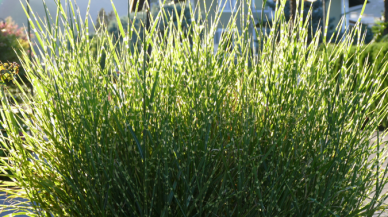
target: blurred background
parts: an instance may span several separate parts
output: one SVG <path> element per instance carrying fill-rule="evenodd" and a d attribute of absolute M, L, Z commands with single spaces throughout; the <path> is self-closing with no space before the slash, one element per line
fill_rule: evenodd
<path fill-rule="evenodd" d="M 43 0 L 4 0 L 0 0 L 0 61 L 4 62 L 9 61 L 17 61 L 17 57 L 12 49 L 20 43 L 24 49 L 28 50 L 29 46 L 27 42 L 28 23 L 26 14 L 23 9 L 22 4 L 26 7 L 26 2 L 29 1 L 33 11 L 36 16 L 44 21 L 46 16 L 43 4 Z M 335 28 L 344 16 L 347 28 L 351 29 L 358 19 L 360 15 L 364 0 L 305 0 L 307 11 L 311 3 L 314 9 L 312 19 L 313 33 L 319 29 L 322 19 L 326 13 L 330 12 L 328 35 L 335 33 Z M 368 0 L 365 11 L 361 19 L 366 36 L 365 43 L 385 41 L 385 39 L 388 43 L 388 38 L 383 36 L 387 34 L 387 27 L 384 16 L 386 5 L 388 5 L 384 0 Z M 234 30 L 224 29 L 233 13 L 239 0 L 166 0 L 167 4 L 182 2 L 204 9 L 204 5 L 211 6 L 209 9 L 210 14 L 208 22 L 211 22 L 216 13 L 221 13 L 221 18 L 214 37 L 214 46 L 216 51 L 221 38 L 224 33 L 232 31 L 241 32 L 241 26 Z M 92 37 L 96 31 L 90 23 L 92 22 L 98 27 L 100 26 L 99 19 L 104 17 L 103 21 L 108 28 L 109 33 L 119 33 L 116 25 L 111 0 L 70 0 L 78 6 L 75 9 L 79 11 L 84 21 L 89 1 L 90 3 L 89 32 Z M 254 22 L 249 24 L 251 27 L 249 31 L 253 38 L 257 38 L 253 29 L 254 25 L 257 27 L 261 25 L 261 13 L 264 12 L 264 19 L 270 20 L 274 11 L 276 0 L 268 0 L 267 6 L 262 10 L 262 0 L 252 0 L 252 4 L 246 6 L 251 8 L 255 19 Z M 135 10 L 130 11 L 131 5 L 137 3 L 142 4 L 147 0 L 112 0 L 117 10 L 119 16 L 124 19 L 130 17 L 129 13 Z M 68 14 L 70 8 L 67 0 L 44 0 L 49 10 L 51 17 L 55 18 L 56 14 L 56 2 L 61 2 Z M 292 12 L 290 4 L 298 0 L 288 0 L 285 8 L 287 19 L 291 17 Z M 160 5 L 160 0 L 149 0 L 151 11 L 155 12 Z M 33 43 L 35 40 L 32 32 L 30 30 Z M 136 19 L 145 19 L 145 13 L 142 18 L 140 16 Z M 254 42 L 254 46 L 257 51 L 258 45 Z M 331 3 L 330 11 L 328 11 L 330 1 Z M 225 6 L 223 12 L 219 9 Z"/>
<path fill-rule="evenodd" d="M 24 27 L 27 31 L 27 18 L 21 4 L 26 5 L 26 0 L 19 1 L 17 0 L 0 0 L 0 23 L 9 22 L 13 21 L 15 27 L 19 28 Z M 342 16 L 347 12 L 346 20 L 350 25 L 354 24 L 359 17 L 364 0 L 333 0 L 330 13 L 333 18 L 332 22 L 333 26 L 336 26 Z M 370 33 L 372 33 L 371 28 L 384 22 L 384 0 L 368 0 L 368 2 L 363 16 L 362 17 L 362 22 L 369 28 Z M 99 15 L 108 15 L 112 13 L 113 9 L 112 10 L 111 0 L 90 0 L 90 13 L 89 22 L 93 21 L 95 24 Z M 138 0 L 112 0 L 116 7 L 118 13 L 120 17 L 128 16 L 130 4 Z M 45 14 L 42 0 L 28 0 L 36 16 L 45 19 Z M 89 0 L 70 0 L 74 3 L 75 2 L 82 16 L 82 19 L 85 19 L 85 15 L 88 7 Z M 230 5 L 236 4 L 236 0 L 215 0 L 219 4 L 213 4 L 213 7 L 221 6 L 226 3 L 226 10 L 223 13 L 223 17 L 228 17 L 227 13 L 231 10 L 227 10 Z M 56 17 L 56 5 L 55 0 L 44 0 L 49 10 L 52 17 Z M 254 12 L 261 13 L 261 6 L 262 0 L 252 0 L 252 8 Z M 197 5 L 201 6 L 205 1 L 209 6 L 212 0 L 186 0 L 187 3 L 191 3 L 193 6 Z M 265 7 L 265 16 L 271 17 L 274 7 Z M 151 7 L 157 7 L 159 4 L 159 0 L 149 0 Z M 309 2 L 315 2 L 316 5 L 321 5 L 324 0 L 305 0 Z M 64 6 L 67 12 L 69 6 L 66 0 L 59 0 Z M 95 31 L 92 25 L 89 25 L 89 31 L 92 35 Z M 374 35 L 370 35 L 370 39 L 365 40 L 369 43 L 372 39 Z M 220 35 L 223 30 L 220 28 L 217 34 Z M 275 2 L 275 0 L 268 0 L 269 4 Z M 329 5 L 330 0 L 326 0 L 326 5 Z M 143 3 L 145 0 L 139 0 L 139 3 Z M 214 14 L 220 11 L 214 10 Z M 175 0 L 175 2 L 180 1 L 185 1 L 183 0 Z M 218 40 L 216 38 L 215 43 L 217 44 Z M 1 50 L 1 41 L 0 43 L 0 52 Z M 170 2 L 171 0 L 165 1 Z"/>
<path fill-rule="evenodd" d="M 27 18 L 19 0 L 0 0 L 0 18 L 12 17 L 16 24 L 21 27 L 27 27 Z M 90 14 L 91 18 L 89 21 L 93 20 L 94 23 L 97 18 L 99 12 L 102 8 L 108 13 L 113 11 L 111 3 L 111 0 L 90 0 Z M 36 16 L 41 18 L 45 18 L 45 13 L 43 5 L 42 0 L 28 0 Z M 128 11 L 128 0 L 112 0 L 115 5 L 118 13 L 121 16 L 127 15 Z M 85 19 L 85 15 L 86 13 L 89 0 L 77 0 L 76 3 L 79 8 L 80 13 L 83 17 L 81 18 Z M 56 10 L 57 6 L 54 0 L 45 0 L 47 6 L 49 10 L 52 17 L 56 17 Z M 64 7 L 68 9 L 67 1 L 62 0 Z M 89 26 L 89 32 L 94 32 L 93 26 Z M 21 1 L 25 3 L 25 0 Z M 26 5 L 26 3 L 23 4 Z"/>

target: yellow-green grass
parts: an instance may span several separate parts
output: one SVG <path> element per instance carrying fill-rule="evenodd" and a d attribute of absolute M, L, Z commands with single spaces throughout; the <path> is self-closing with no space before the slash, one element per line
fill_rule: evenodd
<path fill-rule="evenodd" d="M 97 58 L 92 55 L 87 29 L 89 22 L 80 20 L 75 12 L 69 17 L 59 4 L 59 16 L 47 23 L 33 22 L 30 27 L 36 31 L 41 50 L 39 62 L 24 58 L 23 66 L 34 88 L 34 95 L 26 101 L 32 106 L 33 116 L 20 112 L 24 119 L 18 119 L 8 110 L 1 111 L 8 137 L 2 137 L 1 142 L 8 154 L 1 169 L 12 171 L 12 184 L 21 188 L 5 190 L 11 195 L 28 198 L 37 215 L 74 216 L 369 216 L 386 208 L 383 202 L 387 197 L 387 192 L 381 192 L 387 182 L 386 171 L 379 162 L 385 161 L 387 155 L 380 145 L 370 146 L 369 140 L 387 111 L 376 100 L 386 95 L 386 90 L 380 89 L 387 63 L 378 71 L 357 64 L 361 54 L 362 38 L 358 28 L 340 38 L 332 38 L 338 42 L 329 54 L 324 43 L 324 52 L 318 52 L 319 32 L 307 43 L 308 21 L 298 17 L 293 24 L 286 22 L 282 11 L 285 1 L 280 2 L 272 22 L 272 31 L 267 34 L 257 28 L 257 39 L 262 46 L 257 57 L 252 55 L 252 36 L 248 34 L 252 19 L 250 10 L 245 11 L 245 16 L 231 20 L 227 28 L 234 28 L 237 21 L 246 24 L 242 33 L 234 33 L 234 47 L 220 46 L 214 55 L 213 40 L 219 16 L 214 18 L 214 23 L 201 23 L 198 19 L 191 23 L 188 40 L 179 24 L 180 20 L 162 35 L 153 29 L 163 17 L 163 11 L 151 18 L 150 29 L 132 52 L 128 39 L 135 31 L 124 32 L 117 15 L 117 20 L 123 39 L 113 45 L 110 35 L 104 30 L 91 40 L 98 40 Z M 328 57 L 342 53 L 345 61 L 354 61 L 349 65 L 345 64 L 339 69 L 335 69 L 333 59 Z M 355 37 L 358 45 L 353 59 L 348 54 Z M 99 58 L 106 52 L 105 69 L 101 69 Z M 26 124 L 31 134 L 26 134 L 19 125 Z M 25 133 L 23 141 L 18 134 L 21 129 Z M 64 31 L 57 30 L 63 20 Z M 371 120 L 362 128 L 366 116 Z M 118 77 L 113 73 L 116 68 L 121 72 Z M 192 17 L 199 11 L 191 8 Z M 374 198 L 367 199 L 375 189 Z M 376 159 L 368 160 L 375 153 Z M 10 107 L 5 101 L 3 107 Z M 150 45 L 153 51 L 147 52 Z"/>

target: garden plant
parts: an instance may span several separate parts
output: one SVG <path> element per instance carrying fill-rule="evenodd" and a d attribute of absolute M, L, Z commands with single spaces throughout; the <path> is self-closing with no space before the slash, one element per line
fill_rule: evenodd
<path fill-rule="evenodd" d="M 2 63 L 0 60 L 0 85 L 5 85 L 9 82 L 13 82 L 14 80 L 17 76 L 19 72 L 19 64 L 15 63 L 17 62 L 9 63 L 11 62 L 6 63 Z"/>
<path fill-rule="evenodd" d="M 113 4 L 122 43 L 114 43 L 113 36 L 105 30 L 89 40 L 88 19 L 83 21 L 69 1 L 72 14 L 68 16 L 58 0 L 58 16 L 53 18 L 47 12 L 47 23 L 31 21 L 31 27 L 42 49 L 33 51 L 36 58 L 30 61 L 25 51 L 21 57 L 23 67 L 34 88 L 34 96 L 25 95 L 25 102 L 33 111 L 33 116 L 20 111 L 21 119 L 8 109 L 0 110 L 5 119 L 1 123 L 9 135 L 0 139 L 7 152 L 1 168 L 13 182 L 3 182 L 2 189 L 13 197 L 26 198 L 31 202 L 15 208 L 40 216 L 315 216 L 369 216 L 385 211 L 387 195 L 382 189 L 387 183 L 387 168 L 382 165 L 388 155 L 378 133 L 375 144 L 371 141 L 381 119 L 386 116 L 387 110 L 378 100 L 387 95 L 381 86 L 386 77 L 387 61 L 377 70 L 373 70 L 377 62 L 367 65 L 360 65 L 363 41 L 360 24 L 344 35 L 332 34 L 330 39 L 318 30 L 309 41 L 309 18 L 298 14 L 292 25 L 285 18 L 283 11 L 286 0 L 278 1 L 271 25 L 272 31 L 265 32 L 259 27 L 254 29 L 261 46 L 257 55 L 252 55 L 252 10 L 239 6 L 246 16 L 234 16 L 226 28 L 235 29 L 237 21 L 243 23 L 242 32 L 233 32 L 234 46 L 220 46 L 215 53 L 213 41 L 220 13 L 208 24 L 206 12 L 189 7 L 192 17 L 203 18 L 204 24 L 193 19 L 185 32 L 179 24 L 184 21 L 182 10 L 176 25 L 170 20 L 167 32 L 156 31 L 157 25 L 164 19 L 163 10 L 151 17 L 150 30 L 145 29 L 141 39 L 133 47 L 130 39 L 139 33 L 129 26 L 124 29 Z M 334 68 L 338 55 L 343 55 L 343 65 L 338 69 Z M 90 48 L 94 39 L 98 41 L 96 58 Z M 106 55 L 104 70 L 99 62 L 104 51 Z M 349 53 L 355 39 L 357 46 L 352 58 Z M 327 41 L 337 41 L 329 53 Z M 117 67 L 121 73 L 118 77 L 111 73 Z M 2 100 L 3 108 L 11 108 L 7 101 Z M 323 41 L 323 52 L 319 52 L 319 41 Z M 221 45 L 230 42 L 221 38 Z M 336 32 L 342 32 L 340 23 Z M 364 125 L 366 116 L 371 119 Z M 61 21 L 65 29 L 60 29 Z M 146 52 L 152 46 L 151 53 Z"/>
<path fill-rule="evenodd" d="M 388 42 L 388 36 L 383 34 L 386 27 L 387 29 L 388 23 L 388 22 L 378 22 L 372 27 L 372 31 L 374 35 L 373 41 L 374 40 L 376 42 Z"/>
<path fill-rule="evenodd" d="M 385 65 L 388 59 L 387 52 L 388 54 L 388 43 L 384 42 L 374 42 L 360 47 L 356 45 L 351 47 L 348 54 L 350 61 L 348 60 L 346 64 L 348 68 L 352 63 L 354 58 L 358 58 L 358 61 L 362 68 L 374 66 L 372 68 L 374 73 L 377 73 L 382 70 L 388 72 Z M 344 62 L 344 53 L 340 54 L 335 57 L 335 62 L 333 66 L 334 72 L 340 70 Z M 384 95 L 380 95 L 379 99 L 372 103 L 372 107 L 381 103 L 384 108 L 388 105 L 388 99 Z M 388 121 L 387 117 L 383 117 L 385 118 L 380 119 L 379 128 L 382 129 L 386 129 L 388 126 Z M 381 82 L 379 91 L 384 91 L 388 86 L 388 79 L 385 79 Z M 335 49 L 335 45 L 330 45 L 328 48 L 329 52 L 330 50 Z M 321 52 L 324 52 L 324 48 L 322 45 Z M 360 49 L 362 51 L 358 55 L 354 55 L 359 52 Z M 369 119 L 369 117 L 366 118 Z"/>
<path fill-rule="evenodd" d="M 27 50 L 29 46 L 29 42 L 27 36 L 23 27 L 18 27 L 12 19 L 11 17 L 7 17 L 4 22 L 0 22 L 0 61 L 5 63 L 10 62 L 15 62 L 20 64 L 18 56 L 21 56 L 21 49 Z M 22 67 L 20 71 L 23 71 Z"/>
<path fill-rule="evenodd" d="M 9 100 L 10 98 L 9 92 L 9 88 L 18 77 L 19 71 L 19 66 L 16 62 L 10 63 L 11 62 L 3 63 L 0 60 L 0 90 L 3 94 L 4 98 L 2 98 L 2 102 L 4 100 Z M 7 136 L 6 131 L 1 125 L 0 127 L 0 134 L 3 136 Z M 6 157 L 6 155 L 4 152 L 4 148 L 1 148 L 0 152 L 0 156 L 2 157 Z M 5 177 L 0 175 L 0 180 L 11 180 L 7 177 Z M 3 118 L 0 114 L 0 120 L 3 120 Z M 5 174 L 0 171 L 0 174 Z M 2 108 L 1 106 L 0 109 Z M 9 173 L 4 173 L 7 174 Z"/>
<path fill-rule="evenodd" d="M 164 19 L 159 21 L 154 30 L 162 34 L 163 34 L 165 30 L 172 29 L 172 27 L 168 28 L 171 20 L 175 28 L 179 25 L 184 31 L 187 35 L 188 28 L 191 24 L 191 21 L 196 18 L 191 16 L 190 10 L 185 3 L 179 3 L 177 4 L 169 5 L 167 4 L 163 6 L 163 13 L 162 15 Z M 141 40 L 143 39 L 144 29 L 145 31 L 144 25 L 147 21 L 147 16 L 146 12 L 142 11 L 140 12 L 134 12 L 130 13 L 126 16 L 121 17 L 120 21 L 124 31 L 127 32 L 127 27 L 131 27 L 136 34 L 133 34 L 128 43 L 131 48 L 133 53 L 135 46 L 141 46 Z M 101 32 L 107 31 L 103 28 L 107 28 L 108 33 L 113 36 L 113 43 L 117 42 L 122 43 L 124 37 L 120 34 L 120 30 L 116 18 L 113 11 L 108 15 L 108 19 L 104 17 L 104 14 L 103 10 L 97 19 L 96 26 L 97 30 L 96 35 L 100 34 L 100 30 Z M 91 49 L 95 58 L 97 55 L 97 51 L 101 45 L 101 41 L 99 41 L 100 37 L 96 37 L 96 38 L 91 45 Z M 161 9 L 161 6 L 154 6 L 150 11 L 151 16 L 156 17 Z M 106 56 L 105 52 L 101 52 L 100 62 L 101 68 L 104 69 Z M 107 46 L 107 42 L 106 40 L 104 46 Z M 183 20 L 179 23 L 178 25 L 178 20 Z M 130 26 L 127 24 L 129 19 Z M 183 17 L 179 16 L 183 13 Z M 103 16 L 105 20 L 101 20 Z M 140 50 L 140 47 L 136 48 Z"/>
<path fill-rule="evenodd" d="M 10 67 L 10 70 L 6 70 L 1 73 L 0 78 L 0 84 L 6 84 L 0 87 L 7 89 L 6 93 L 9 94 L 9 91 L 11 91 L 16 100 L 19 100 L 19 92 L 13 81 L 16 79 L 23 85 L 25 89 L 30 87 L 29 81 L 25 77 L 24 69 L 20 65 L 19 57 L 22 55 L 22 50 L 29 52 L 28 48 L 30 46 L 27 34 L 24 27 L 18 27 L 12 19 L 11 17 L 7 17 L 4 22 L 0 22 L 0 71 L 4 70 L 4 66 L 6 68 Z M 17 70 L 13 70 L 14 65 Z M 17 71 L 17 74 L 13 73 Z M 7 79 L 3 79 L 7 77 Z M 33 43 L 30 44 L 33 45 Z"/>

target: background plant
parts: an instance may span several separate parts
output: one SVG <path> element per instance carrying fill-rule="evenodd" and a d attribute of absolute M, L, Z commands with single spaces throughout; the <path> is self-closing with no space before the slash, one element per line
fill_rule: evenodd
<path fill-rule="evenodd" d="M 0 62 L 0 92 L 1 90 L 4 94 L 6 90 L 6 88 L 4 86 L 15 81 L 19 72 L 19 65 L 16 63 L 4 63 Z M 0 156 L 5 157 L 5 153 L 4 155 L 3 150 L 2 148 L 0 151 Z M 1 133 L 0 131 L 1 134 L 5 133 L 6 134 L 4 131 L 4 128 L 0 127 Z M 0 177 L 0 179 L 3 179 L 3 177 Z M 1 119 L 1 115 L 0 117 Z"/>
<path fill-rule="evenodd" d="M 20 27 L 20 29 L 14 22 L 11 17 L 5 18 L 5 22 L 0 22 L 0 61 L 5 63 L 10 62 L 16 62 L 20 64 L 19 58 L 17 57 L 21 55 L 21 49 L 28 50 L 29 46 L 27 36 L 24 28 Z M 21 69 L 21 74 L 24 74 L 23 69 Z"/>
<path fill-rule="evenodd" d="M 363 35 L 364 39 L 364 44 L 368 44 L 373 41 L 374 37 L 374 34 L 372 28 L 367 25 L 363 24 L 359 25 L 361 26 L 361 35 Z M 354 44 L 356 45 L 357 44 L 357 40 L 354 40 Z"/>
<path fill-rule="evenodd" d="M 304 9 L 302 14 L 304 15 L 304 19 L 305 19 L 309 16 L 310 21 L 309 22 L 309 26 L 308 30 L 309 32 L 308 37 L 310 41 L 314 35 L 319 31 L 322 26 L 323 15 L 322 0 L 317 0 L 319 1 L 311 2 L 303 2 L 304 6 L 303 7 Z M 329 35 L 329 39 L 331 35 L 335 34 L 336 27 L 333 23 L 333 22 L 335 18 L 330 18 L 327 27 L 328 27 L 327 34 Z M 289 21 L 290 19 L 290 1 L 286 1 L 284 9 L 284 15 L 286 20 Z M 267 5 L 274 10 L 276 7 L 276 1 L 267 1 Z M 307 15 L 309 14 L 309 10 L 311 7 L 312 11 L 311 15 Z M 298 8 L 298 13 L 301 13 L 301 7 Z M 322 37 L 319 39 L 322 40 Z"/>
<path fill-rule="evenodd" d="M 114 12 L 112 11 L 108 14 L 106 14 L 105 10 L 102 8 L 99 12 L 96 22 L 95 28 L 98 29 L 105 26 L 106 28 L 109 24 L 109 23 L 115 20 L 116 20 L 116 18 Z"/>
<path fill-rule="evenodd" d="M 380 71 L 374 71 L 375 65 L 361 67 L 360 60 L 362 42 L 360 28 L 355 28 L 337 41 L 330 53 L 325 42 L 323 54 L 317 51 L 321 35 L 319 31 L 308 43 L 308 22 L 299 14 L 292 29 L 286 20 L 283 12 L 285 1 L 278 5 L 272 24 L 274 30 L 265 35 L 257 34 L 264 47 L 258 56 L 252 56 L 250 42 L 247 38 L 248 26 L 240 34 L 235 33 L 235 45 L 231 50 L 222 44 L 230 42 L 222 39 L 218 51 L 214 54 L 213 40 L 219 16 L 211 25 L 206 23 L 203 32 L 195 19 L 187 29 L 192 36 L 192 44 L 179 24 L 183 19 L 177 20 L 177 27 L 171 21 L 163 35 L 154 31 L 163 13 L 158 13 L 140 45 L 140 49 L 130 50 L 130 38 L 136 33 L 132 27 L 126 33 L 116 12 L 116 18 L 123 42 L 114 44 L 111 35 L 106 31 L 97 36 L 100 42 L 96 58 L 92 55 L 87 33 L 88 23 L 80 20 L 73 29 L 61 5 L 60 14 L 53 23 L 32 23 L 42 47 L 41 60 L 45 65 L 25 59 L 23 65 L 36 91 L 35 97 L 27 101 L 34 111 L 33 115 L 21 114 L 25 119 L 17 120 L 14 114 L 6 110 L 0 112 L 7 118 L 2 122 L 9 136 L 0 138 L 9 155 L 1 160 L 7 165 L 0 168 L 13 171 L 9 176 L 20 189 L 5 189 L 10 194 L 28 198 L 37 215 L 74 216 L 211 216 L 370 216 L 386 208 L 383 202 L 388 196 L 381 188 L 387 183 L 386 170 L 381 163 L 386 160 L 385 146 L 370 145 L 371 138 L 386 111 L 381 104 L 371 107 L 387 90 L 379 91 L 385 77 L 386 61 Z M 339 70 L 334 68 L 336 55 L 344 54 L 344 63 Z M 350 59 L 350 49 L 356 37 L 358 45 L 354 57 Z M 97 60 L 106 51 L 106 64 L 103 70 Z M 66 30 L 60 32 L 52 24 L 58 25 L 61 16 Z M 109 72 L 117 67 L 122 73 L 117 77 Z M 63 43 L 55 44 L 53 38 L 62 43 L 70 39 L 70 49 Z M 363 127 L 364 119 L 373 112 L 370 121 Z M 19 127 L 22 123 L 28 126 L 29 134 Z M 227 28 L 235 28 L 236 20 L 231 20 Z M 149 45 L 153 48 L 150 57 L 147 51 Z M 173 43 L 178 38 L 182 38 L 181 43 Z M 24 141 L 18 134 L 21 129 Z"/>
<path fill-rule="evenodd" d="M 387 28 L 388 24 L 388 23 L 382 22 L 377 22 L 376 25 L 373 26 L 372 29 L 374 36 L 374 41 L 377 42 L 388 42 L 388 37 L 386 36 L 384 36 L 384 30 Z"/>
<path fill-rule="evenodd" d="M 196 19 L 192 14 L 186 3 L 177 3 L 175 4 L 163 5 L 163 12 L 154 30 L 159 34 L 164 35 L 165 31 L 170 29 L 169 24 L 171 21 L 176 29 L 178 24 L 185 33 L 185 36 L 189 36 L 188 31 L 192 21 Z M 133 28 L 134 34 L 131 34 L 129 45 L 133 53 L 135 49 L 141 49 L 143 36 L 144 38 L 145 27 L 147 16 L 145 12 L 133 12 L 128 15 L 120 18 L 121 25 L 126 33 L 128 28 L 128 27 Z M 96 29 L 98 29 L 96 35 L 100 34 L 107 29 L 108 33 L 112 35 L 114 43 L 118 42 L 121 43 L 123 39 L 120 33 L 119 26 L 113 11 L 107 15 L 101 10 L 98 18 L 97 19 Z M 97 54 L 97 49 L 101 46 L 98 37 L 93 41 L 91 49 L 95 58 Z M 161 6 L 153 6 L 150 12 L 151 17 L 156 17 L 161 10 Z M 103 69 L 105 68 L 105 64 L 106 54 L 102 52 L 101 57 L 100 64 Z M 178 16 L 183 14 L 183 17 Z"/>
<path fill-rule="evenodd" d="M 343 54 L 335 55 L 331 56 L 332 60 L 334 64 L 333 66 L 334 72 L 339 71 L 344 63 L 349 67 L 353 63 L 355 58 L 359 58 L 359 64 L 363 67 L 371 67 L 374 74 L 375 73 L 379 73 L 381 70 L 386 73 L 388 71 L 385 67 L 385 63 L 387 62 L 388 43 L 380 42 L 375 42 L 370 44 L 365 45 L 360 48 L 356 45 L 351 47 L 348 54 Z M 371 104 L 374 105 L 378 105 L 380 102 L 385 108 L 388 104 L 388 102 L 384 95 L 381 95 L 378 100 Z M 380 125 L 380 129 L 384 129 L 388 127 L 388 122 L 386 117 L 381 119 Z M 388 80 L 385 79 L 381 81 L 380 91 L 382 91 L 388 87 Z M 344 62 L 344 55 L 348 55 L 350 60 Z M 329 46 L 327 50 L 331 51 L 336 47 L 334 46 Z M 357 56 L 358 49 L 362 52 Z"/>
<path fill-rule="evenodd" d="M 319 32 L 322 25 L 323 15 L 322 0 L 311 2 L 304 2 L 304 6 L 305 10 L 304 9 L 303 13 L 305 20 L 309 12 L 309 9 L 311 6 L 313 11 L 310 17 L 309 28 L 309 39 L 315 35 L 318 30 Z M 366 44 L 370 43 L 374 39 L 374 34 L 371 28 L 366 25 L 361 25 L 361 33 L 366 35 L 364 42 Z M 332 17 L 329 20 L 327 27 L 328 27 L 327 34 L 329 39 L 334 35 L 340 33 L 336 31 L 336 26 L 332 22 L 336 19 Z M 285 17 L 288 22 L 290 18 L 290 1 L 287 1 L 284 8 Z M 272 2 L 273 1 L 268 1 L 268 6 L 275 10 L 276 5 L 276 1 Z M 357 44 L 357 39 L 353 41 Z M 352 30 L 347 30 L 350 31 Z"/>
<path fill-rule="evenodd" d="M 9 82 L 14 81 L 15 77 L 18 75 L 19 71 L 19 66 L 16 62 L 12 63 L 4 63 L 0 62 L 0 84 L 5 84 Z"/>

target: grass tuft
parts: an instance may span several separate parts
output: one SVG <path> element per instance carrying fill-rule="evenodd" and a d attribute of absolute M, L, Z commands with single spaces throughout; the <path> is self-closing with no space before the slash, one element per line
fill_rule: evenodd
<path fill-rule="evenodd" d="M 152 30 L 164 16 L 163 11 L 151 19 L 151 31 L 146 31 L 136 47 L 127 38 L 137 33 L 131 27 L 126 33 L 118 17 L 117 21 L 123 40 L 113 44 L 112 36 L 105 29 L 92 39 L 97 41 L 97 55 L 89 48 L 95 41 L 89 41 L 87 20 L 83 21 L 72 11 L 77 20 L 67 17 L 62 5 L 58 5 L 59 16 L 49 22 L 32 25 L 40 44 L 40 58 L 30 62 L 24 52 L 23 66 L 34 88 L 34 96 L 27 96 L 26 104 L 32 109 L 33 114 L 21 112 L 17 115 L 6 109 L 0 111 L 3 118 L 1 123 L 8 134 L 0 140 L 6 154 L 0 168 L 14 181 L 3 184 L 19 187 L 5 189 L 9 194 L 30 199 L 25 209 L 34 209 L 37 215 L 72 216 L 370 216 L 387 208 L 384 202 L 388 196 L 382 189 L 387 183 L 387 169 L 383 165 L 387 156 L 379 134 L 376 143 L 370 143 L 380 121 L 388 113 L 377 100 L 385 97 L 387 91 L 380 88 L 386 76 L 387 61 L 378 70 L 358 64 L 362 50 L 358 49 L 349 56 L 354 37 L 360 49 L 363 42 L 359 23 L 341 38 L 337 36 L 337 45 L 328 53 L 326 42 L 319 50 L 320 32 L 308 39 L 308 20 L 299 15 L 292 24 L 285 21 L 283 0 L 277 7 L 269 33 L 255 28 L 257 38 L 252 39 L 252 29 L 248 24 L 253 21 L 252 11 L 248 11 L 248 16 L 230 20 L 227 29 L 236 29 L 238 20 L 243 24 L 240 31 L 230 31 L 214 53 L 213 41 L 219 15 L 214 18 L 212 25 L 195 19 L 185 31 L 170 21 L 163 34 Z M 343 55 L 343 65 L 337 70 L 334 63 L 337 55 Z M 252 53 L 253 41 L 261 45 L 256 56 Z M 104 69 L 98 64 L 103 52 L 106 56 Z M 3 108 L 10 108 L 6 101 L 2 101 Z M 193 18 L 197 12 L 190 9 Z"/>

